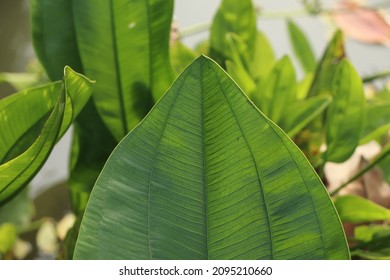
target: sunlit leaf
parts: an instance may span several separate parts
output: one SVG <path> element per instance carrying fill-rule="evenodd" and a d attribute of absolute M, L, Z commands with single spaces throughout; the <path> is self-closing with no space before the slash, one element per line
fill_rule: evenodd
<path fill-rule="evenodd" d="M 105 1 L 86 0 L 82 1 L 73 1 L 73 12 L 78 45 L 84 72 L 87 76 L 98 81 L 93 98 L 99 113 L 107 126 L 118 142 L 144 117 L 153 105 L 168 88 L 174 78 L 169 59 L 169 37 L 171 25 L 173 6 L 173 0 L 155 0 L 145 1 L 127 0 Z"/>
<path fill-rule="evenodd" d="M 286 132 L 288 136 L 292 138 L 298 133 L 314 119 L 320 115 L 329 105 L 332 101 L 332 98 L 328 96 L 315 96 L 305 100 L 301 100 L 288 106 L 285 111 L 279 124 L 282 129 Z"/>
<path fill-rule="evenodd" d="M 350 62 L 346 59 L 342 61 L 335 74 L 335 78 L 332 84 L 333 101 L 328 108 L 326 116 L 326 137 L 327 149 L 324 155 L 325 161 L 339 162 L 343 162 L 351 156 L 358 144 L 364 127 L 365 113 L 365 100 L 362 82 L 360 77 Z"/>
<path fill-rule="evenodd" d="M 309 73 L 314 72 L 316 65 L 316 59 L 312 48 L 307 38 L 303 32 L 292 20 L 288 20 L 288 28 L 290 40 L 291 41 L 294 52 L 300 63 L 305 72 Z"/>
<path fill-rule="evenodd" d="M 343 34 L 338 30 L 334 35 L 332 39 L 329 43 L 325 51 L 321 60 L 317 66 L 314 78 L 311 85 L 308 95 L 309 97 L 322 94 L 330 94 L 333 78 L 334 80 L 335 72 L 340 61 L 345 57 Z"/>
<path fill-rule="evenodd" d="M 346 195 L 335 198 L 335 205 L 342 221 L 347 222 L 359 223 L 364 222 L 370 222 L 377 221 L 390 220 L 390 210 L 383 207 L 359 196 Z"/>
<path fill-rule="evenodd" d="M 24 187 L 29 182 L 42 166 L 46 160 L 58 139 L 63 135 L 82 108 L 87 102 L 91 94 L 91 83 L 87 78 L 72 71 L 69 67 L 65 67 L 64 83 L 55 83 L 42 87 L 17 93 L 0 101 L 0 123 L 1 131 L 7 132 L 0 135 L 1 158 L 0 173 L 0 203 L 2 203 Z M 28 141 L 24 140 L 28 137 Z"/>
<path fill-rule="evenodd" d="M 256 93 L 253 97 L 254 102 L 261 110 L 261 111 L 273 121 L 277 123 L 279 122 L 286 109 L 296 100 L 296 76 L 294 68 L 288 56 L 284 56 L 275 66 L 265 82 L 263 88 L 258 88 Z"/>
<path fill-rule="evenodd" d="M 200 57 L 186 69 L 143 121 L 123 139 L 110 157 L 93 189 L 82 223 L 74 255 L 75 259 L 345 259 L 350 257 L 340 221 L 324 186 L 304 156 L 289 138 L 257 109 L 218 65 L 206 57 Z"/>
<path fill-rule="evenodd" d="M 171 45 L 170 50 L 170 60 L 173 68 L 176 74 L 178 74 L 182 72 L 194 59 L 195 61 L 196 55 L 194 51 L 193 51 L 181 42 L 180 41 L 176 41 Z"/>
<path fill-rule="evenodd" d="M 250 67 L 250 73 L 253 78 L 258 84 L 262 82 L 268 75 L 272 70 L 276 62 L 275 55 L 271 45 L 268 39 L 264 33 L 259 30 L 256 34 L 253 60 L 251 60 Z M 260 89 L 262 87 L 259 85 Z"/>

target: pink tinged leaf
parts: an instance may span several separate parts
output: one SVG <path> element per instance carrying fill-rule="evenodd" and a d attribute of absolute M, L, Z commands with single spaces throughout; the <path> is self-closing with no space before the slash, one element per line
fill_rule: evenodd
<path fill-rule="evenodd" d="M 345 34 L 354 39 L 365 43 L 374 44 L 379 44 L 390 45 L 390 23 L 383 15 L 376 10 L 358 5 L 349 1 L 342 1 L 330 14 L 336 24 Z"/>

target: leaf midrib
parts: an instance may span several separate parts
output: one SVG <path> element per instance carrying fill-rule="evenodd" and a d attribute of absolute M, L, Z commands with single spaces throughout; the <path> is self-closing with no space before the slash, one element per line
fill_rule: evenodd
<path fill-rule="evenodd" d="M 110 11 L 111 23 L 111 27 L 113 50 L 115 69 L 116 77 L 116 81 L 119 99 L 120 113 L 122 121 L 122 123 L 121 121 L 123 131 L 123 135 L 126 135 L 128 126 L 125 109 L 124 100 L 124 95 L 122 87 L 121 73 L 119 65 L 118 49 L 117 42 L 116 27 L 114 15 L 114 5 L 113 0 L 110 0 Z"/>
<path fill-rule="evenodd" d="M 160 138 L 159 138 L 155 153 L 152 161 L 152 165 L 148 180 L 148 194 L 147 216 L 148 246 L 149 258 L 152 259 L 151 233 L 150 218 L 151 220 L 151 185 L 153 174 L 155 169 L 155 165 L 157 160 L 160 148 L 166 129 L 169 120 L 174 107 L 178 99 L 176 94 L 176 98 L 173 101 L 168 112 L 168 114 L 165 119 Z M 189 75 L 190 72 L 188 71 L 183 79 L 185 82 L 185 78 Z M 183 81 L 179 88 L 182 89 L 185 84 Z M 182 92 L 178 89 L 178 93 Z"/>
<path fill-rule="evenodd" d="M 259 185 L 260 185 L 259 191 L 260 195 L 263 199 L 264 203 L 264 209 L 266 213 L 266 220 L 269 230 L 268 229 L 269 235 L 269 241 L 272 258 L 273 259 L 275 259 L 274 252 L 273 235 L 272 228 L 268 206 L 266 198 L 264 193 L 261 188 L 263 186 L 261 177 L 257 163 L 253 155 L 253 152 L 240 124 L 234 111 L 231 104 L 224 91 L 221 83 L 220 78 L 215 71 L 214 67 L 208 62 L 210 64 L 211 68 L 213 71 L 217 81 L 222 94 L 224 97 L 229 107 L 240 130 L 242 136 L 249 150 L 251 158 L 256 169 L 256 173 Z"/>

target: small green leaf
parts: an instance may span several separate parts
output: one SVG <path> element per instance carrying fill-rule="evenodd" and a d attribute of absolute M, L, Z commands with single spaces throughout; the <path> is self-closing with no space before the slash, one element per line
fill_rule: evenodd
<path fill-rule="evenodd" d="M 348 259 L 349 253 L 341 224 L 336 211 L 324 186 L 304 156 L 283 131 L 261 113 L 221 68 L 214 62 L 206 57 L 200 57 L 185 70 L 142 122 L 121 141 L 107 162 L 94 187 L 84 215 L 74 255 L 74 259 Z"/>
<path fill-rule="evenodd" d="M 308 94 L 310 87 L 314 77 L 314 75 L 313 73 L 309 73 L 305 75 L 305 76 L 302 80 L 298 82 L 297 87 L 297 98 L 298 100 L 302 100 L 306 98 Z"/>
<path fill-rule="evenodd" d="M 226 61 L 226 67 L 227 71 L 249 97 L 251 97 L 256 89 L 256 85 L 248 72 L 249 59 L 248 54 L 247 48 L 245 44 L 242 39 L 233 33 L 228 33 L 226 37 L 227 42 L 229 47 L 229 57 L 232 59 Z"/>
<path fill-rule="evenodd" d="M 222 1 L 214 17 L 211 28 L 210 35 L 210 55 L 221 65 L 225 65 L 225 60 L 230 59 L 229 54 L 229 46 L 225 36 L 229 33 L 235 33 L 242 39 L 248 50 L 249 55 L 252 59 L 254 52 L 254 47 L 256 35 L 256 25 L 257 19 L 255 10 L 253 6 L 252 0 L 244 0 L 240 1 L 232 0 L 222 0 Z"/>
<path fill-rule="evenodd" d="M 383 207 L 369 200 L 365 199 L 361 197 L 350 195 L 342 196 L 336 198 L 335 202 L 334 202 L 341 219 L 344 222 L 360 223 L 365 222 L 372 222 L 377 221 L 390 220 L 390 210 Z"/>
<path fill-rule="evenodd" d="M 173 68 L 176 74 L 180 74 L 194 59 L 195 61 L 196 55 L 194 51 L 193 51 L 189 48 L 179 41 L 175 41 L 170 48 L 170 60 Z"/>
<path fill-rule="evenodd" d="M 79 54 L 79 51 L 76 39 L 73 15 L 73 1 L 69 0 L 31 0 L 32 26 L 32 36 L 35 52 L 46 71 L 50 79 L 53 81 L 62 79 L 63 73 L 63 68 L 67 65 L 79 72 L 83 72 Z"/>
<path fill-rule="evenodd" d="M 359 243 L 350 251 L 353 256 L 365 259 L 380 260 L 386 260 L 390 259 L 390 227 L 387 225 L 370 225 L 368 226 L 360 226 L 355 228 L 354 236 L 355 240 Z"/>
<path fill-rule="evenodd" d="M 296 101 L 296 77 L 294 68 L 288 56 L 285 56 L 279 60 L 268 77 L 264 84 L 264 88 L 258 88 L 256 95 L 253 96 L 254 103 L 261 109 L 263 113 L 273 121 L 278 123 L 286 109 L 294 102 Z"/>
<path fill-rule="evenodd" d="M 309 97 L 318 95 L 323 94 L 331 94 L 331 90 L 332 82 L 334 78 L 337 67 L 340 62 L 345 56 L 343 34 L 339 31 L 337 31 L 328 45 L 319 64 L 317 66 L 316 72 L 309 91 L 308 95 Z"/>
<path fill-rule="evenodd" d="M 284 113 L 280 122 L 280 126 L 287 134 L 291 138 L 296 135 L 314 119 L 320 115 L 332 102 L 332 98 L 329 96 L 317 96 L 296 102 L 287 107 Z"/>
<path fill-rule="evenodd" d="M 17 236 L 17 232 L 15 227 L 13 224 L 9 223 L 3 223 L 5 224 L 0 224 L 0 257 L 2 255 L 1 254 L 5 254 L 12 249 L 13 246 L 16 241 Z"/>
<path fill-rule="evenodd" d="M 260 83 L 267 78 L 269 74 L 272 70 L 276 62 L 275 55 L 271 45 L 268 39 L 264 33 L 259 30 L 256 34 L 254 52 L 253 58 L 250 62 L 250 72 L 252 76 L 256 83 Z"/>
<path fill-rule="evenodd" d="M 311 46 L 307 38 L 303 32 L 298 25 L 293 22 L 292 20 L 288 20 L 288 28 L 290 40 L 293 47 L 294 52 L 300 63 L 303 69 L 306 73 L 310 73 L 315 71 L 316 63 L 315 55 Z"/>
<path fill-rule="evenodd" d="M 53 83 L 46 86 L 21 92 L 10 96 L 0 101 L 0 123 L 1 131 L 5 131 L 8 133 L 2 133 L 0 139 L 1 152 L 0 156 L 1 160 L 0 171 L 0 204 L 22 189 L 33 177 L 45 162 L 56 142 L 65 132 L 70 125 L 74 117 L 79 113 L 90 97 L 91 93 L 91 82 L 83 76 L 76 73 L 66 66 L 63 84 Z M 28 142 L 24 141 L 24 137 L 29 138 Z M 42 122 L 44 127 L 39 127 Z"/>
<path fill-rule="evenodd" d="M 311 97 L 321 95 L 332 95 L 332 86 L 336 71 L 341 60 L 345 57 L 343 36 L 341 32 L 337 31 L 328 45 L 323 55 L 321 60 L 317 66 L 316 71 L 309 90 L 306 96 Z M 324 132 L 325 132 L 324 125 L 324 116 L 320 115 L 309 124 L 304 134 L 305 135 L 299 135 L 300 139 L 299 138 L 300 147 L 313 165 L 317 166 L 323 163 L 323 158 L 321 158 L 321 146 L 323 145 L 323 141 L 325 137 Z"/>
<path fill-rule="evenodd" d="M 346 160 L 351 156 L 358 144 L 364 127 L 365 107 L 365 100 L 362 82 L 357 72 L 349 61 L 346 59 L 341 62 L 335 73 L 335 78 L 332 84 L 333 101 L 328 108 L 326 116 L 326 136 L 327 150 L 323 156 L 325 161 L 342 162 Z"/>
<path fill-rule="evenodd" d="M 354 233 L 354 239 L 360 242 L 369 242 L 375 239 L 375 235 L 382 234 L 386 233 L 390 238 L 390 226 L 386 225 L 370 225 L 366 226 L 359 226 L 355 228 Z"/>

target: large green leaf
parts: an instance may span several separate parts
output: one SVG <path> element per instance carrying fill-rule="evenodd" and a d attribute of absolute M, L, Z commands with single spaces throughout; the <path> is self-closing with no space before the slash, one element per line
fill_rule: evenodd
<path fill-rule="evenodd" d="M 176 74 L 180 74 L 196 57 L 196 53 L 180 41 L 176 41 L 171 45 L 170 50 L 170 60 L 173 68 Z"/>
<path fill-rule="evenodd" d="M 0 203 L 2 203 L 24 187 L 39 170 L 46 160 L 58 139 L 63 135 L 82 108 L 87 102 L 91 94 L 91 83 L 87 78 L 72 71 L 70 68 L 66 67 L 64 80 L 62 86 L 58 83 L 53 83 L 46 86 L 30 90 L 23 91 L 13 95 L 0 101 L 0 126 L 2 133 L 0 138 L 1 154 L 0 177 Z"/>
<path fill-rule="evenodd" d="M 341 224 L 336 211 L 322 183 L 304 156 L 283 131 L 263 115 L 219 66 L 206 57 L 200 57 L 187 68 L 142 122 L 124 138 L 111 155 L 95 185 L 84 215 L 74 255 L 74 259 L 347 259 L 349 254 Z"/>
<path fill-rule="evenodd" d="M 316 65 L 316 59 L 312 48 L 307 38 L 303 32 L 292 20 L 288 20 L 288 28 L 290 40 L 295 54 L 301 64 L 302 67 L 306 73 L 314 72 Z"/>
<path fill-rule="evenodd" d="M 35 51 L 40 61 L 44 67 L 50 79 L 54 81 L 62 78 L 64 66 L 68 65 L 80 73 L 82 68 L 77 44 L 73 19 L 72 0 L 31 0 L 32 28 L 32 38 Z"/>
<path fill-rule="evenodd" d="M 33 40 L 36 52 L 47 73 L 52 80 L 56 80 L 61 78 L 63 69 L 66 64 L 77 69 L 82 72 L 82 66 L 76 37 L 76 33 L 74 24 L 73 3 L 69 0 L 40 1 L 34 0 L 31 2 L 32 14 L 32 18 Z M 102 167 L 115 146 L 116 142 L 98 114 L 92 98 L 86 105 L 80 115 L 76 120 L 73 136 L 71 160 L 72 164 L 72 170 L 68 184 L 70 188 L 73 208 L 75 212 L 83 212 L 90 192 Z"/>
<path fill-rule="evenodd" d="M 167 90 L 173 79 L 173 72 L 170 65 L 169 56 L 169 37 L 173 6 L 173 0 L 150 0 L 146 1 L 128 0 L 118 0 L 102 1 L 88 0 L 80 1 L 74 0 L 73 8 L 78 45 L 84 70 L 86 75 L 98 81 L 95 92 L 93 97 L 98 111 L 103 120 L 118 142 L 146 115 L 155 101 Z"/>
<path fill-rule="evenodd" d="M 328 108 L 326 116 L 326 137 L 327 149 L 324 155 L 325 161 L 342 162 L 346 160 L 351 156 L 358 144 L 364 127 L 365 109 L 365 100 L 362 81 L 360 77 L 350 62 L 345 58 L 336 70 L 335 78 L 332 84 L 333 101 Z"/>
<path fill-rule="evenodd" d="M 265 80 L 268 75 L 272 70 L 276 61 L 274 52 L 270 43 L 268 39 L 264 33 L 259 30 L 256 34 L 254 50 L 254 55 L 250 65 L 250 71 L 251 75 L 255 81 L 258 84 Z M 261 86 L 258 87 L 261 88 Z"/>
<path fill-rule="evenodd" d="M 210 32 L 210 54 L 219 64 L 224 65 L 226 59 L 230 59 L 229 54 L 229 46 L 225 36 L 229 33 L 236 33 L 243 41 L 248 49 L 249 57 L 253 58 L 256 33 L 256 21 L 257 23 L 256 13 L 253 5 L 252 0 L 243 0 L 239 1 L 233 0 L 222 0 L 221 4 L 214 17 Z"/>

